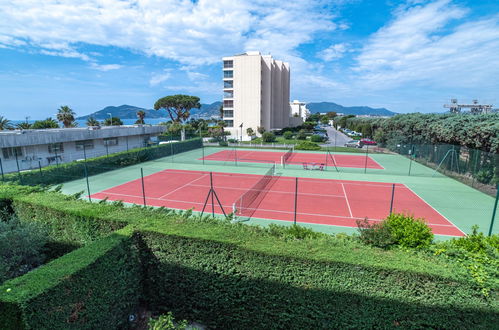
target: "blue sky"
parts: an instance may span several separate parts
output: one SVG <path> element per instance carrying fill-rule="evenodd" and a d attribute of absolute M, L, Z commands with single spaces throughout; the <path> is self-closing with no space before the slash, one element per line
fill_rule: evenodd
<path fill-rule="evenodd" d="M 129 104 L 150 109 L 158 97 L 180 93 L 200 96 L 203 103 L 210 103 L 221 99 L 221 57 L 254 49 L 289 62 L 291 67 L 291 98 L 307 102 L 330 101 L 345 105 L 364 105 L 387 108 L 397 112 L 431 112 L 444 111 L 442 105 L 454 97 L 466 103 L 475 98 L 499 106 L 499 2 L 495 0 L 473 1 L 379 1 L 343 0 L 333 1 L 221 0 L 217 1 L 157 0 L 97 0 L 47 1 L 3 0 L 0 5 L 0 114 L 10 119 L 41 118 L 52 116 L 60 105 L 69 105 L 81 116 L 111 105 Z"/>

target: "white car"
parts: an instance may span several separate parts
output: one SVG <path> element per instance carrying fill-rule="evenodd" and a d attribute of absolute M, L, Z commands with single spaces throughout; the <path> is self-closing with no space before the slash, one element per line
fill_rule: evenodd
<path fill-rule="evenodd" d="M 361 148 L 361 146 L 360 141 L 356 140 L 352 140 L 345 143 L 345 147 L 356 148 Z"/>

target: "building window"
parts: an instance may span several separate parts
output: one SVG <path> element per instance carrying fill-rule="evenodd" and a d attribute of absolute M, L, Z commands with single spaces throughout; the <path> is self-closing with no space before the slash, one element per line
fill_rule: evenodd
<path fill-rule="evenodd" d="M 233 68 L 233 61 L 231 60 L 224 60 L 223 62 L 224 68 Z"/>
<path fill-rule="evenodd" d="M 224 71 L 224 78 L 233 78 L 233 71 L 231 70 L 227 70 L 229 71 Z"/>
<path fill-rule="evenodd" d="M 232 118 L 233 116 L 233 110 L 223 110 L 223 117 L 226 118 Z"/>
<path fill-rule="evenodd" d="M 116 137 L 112 138 L 105 138 L 104 141 L 104 145 L 110 146 L 114 145 L 118 145 L 118 138 Z"/>
<path fill-rule="evenodd" d="M 86 150 L 95 148 L 94 147 L 94 143 L 93 140 L 80 140 L 82 141 L 77 141 L 75 142 L 76 148 L 76 150 L 82 150 L 85 148 Z"/>
<path fill-rule="evenodd" d="M 22 148 L 20 147 L 10 147 L 6 148 L 2 148 L 3 155 L 4 159 L 11 159 L 15 158 L 16 154 L 17 154 L 18 157 L 21 157 L 23 155 L 22 152 Z"/>
<path fill-rule="evenodd" d="M 226 108 L 233 108 L 233 100 L 224 100 L 223 107 Z"/>
<path fill-rule="evenodd" d="M 233 80 L 227 80 L 225 81 L 224 82 L 224 88 L 233 88 Z"/>
<path fill-rule="evenodd" d="M 234 126 L 233 121 L 234 120 L 224 120 L 224 122 L 228 125 L 225 127 L 232 127 Z"/>
<path fill-rule="evenodd" d="M 224 98 L 233 98 L 233 91 L 224 91 Z"/>
<path fill-rule="evenodd" d="M 62 153 L 64 152 L 63 143 L 53 143 L 48 145 L 48 152 L 51 153 Z"/>

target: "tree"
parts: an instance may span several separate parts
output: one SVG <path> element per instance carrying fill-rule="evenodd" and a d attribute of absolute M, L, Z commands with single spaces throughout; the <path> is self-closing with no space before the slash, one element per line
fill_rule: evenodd
<path fill-rule="evenodd" d="M 293 137 L 293 133 L 291 131 L 287 131 L 283 133 L 283 137 L 287 140 L 291 140 Z"/>
<path fill-rule="evenodd" d="M 112 117 L 110 118 L 106 118 L 103 123 L 104 126 L 118 126 L 123 125 L 123 123 L 120 118 L 116 117 Z"/>
<path fill-rule="evenodd" d="M 0 116 L 0 130 L 4 130 L 11 129 L 12 127 L 9 120 L 2 116 Z"/>
<path fill-rule="evenodd" d="M 88 117 L 86 123 L 87 126 L 95 126 L 99 127 L 100 126 L 100 122 L 93 117 Z"/>
<path fill-rule="evenodd" d="M 325 115 L 321 117 L 320 120 L 321 124 L 327 125 L 328 124 L 330 119 L 329 118 L 327 115 Z"/>
<path fill-rule="evenodd" d="M 20 122 L 22 123 L 18 123 L 16 126 L 17 129 L 30 129 L 32 128 L 32 124 L 25 122 Z"/>
<path fill-rule="evenodd" d="M 257 128 L 257 132 L 261 134 L 262 134 L 266 131 L 264 127 L 262 126 L 258 126 Z"/>
<path fill-rule="evenodd" d="M 307 136 L 305 130 L 301 129 L 301 131 L 300 129 L 296 136 L 296 139 L 301 140 L 305 140 Z"/>
<path fill-rule="evenodd" d="M 335 112 L 327 112 L 326 115 L 329 119 L 334 119 L 337 115 L 337 113 Z"/>
<path fill-rule="evenodd" d="M 184 95 L 178 94 L 164 97 L 157 100 L 154 105 L 154 110 L 164 109 L 167 111 L 172 121 L 178 122 L 182 122 L 188 119 L 190 115 L 190 110 L 194 108 L 200 108 L 201 106 L 199 97 L 194 96 Z"/>
<path fill-rule="evenodd" d="M 251 137 L 255 135 L 256 135 L 254 131 L 251 127 L 250 127 L 246 129 L 247 135 Z"/>
<path fill-rule="evenodd" d="M 61 122 L 62 122 L 65 128 L 74 127 L 73 122 L 74 124 L 76 113 L 68 106 L 62 106 L 58 109 L 57 120 Z"/>
<path fill-rule="evenodd" d="M 141 110 L 140 110 L 135 114 L 137 114 L 137 118 L 138 118 L 136 122 L 134 123 L 137 124 L 145 124 L 144 119 L 146 115 L 145 111 Z"/>
<path fill-rule="evenodd" d="M 55 120 L 51 118 L 48 118 L 44 120 L 35 121 L 32 126 L 31 128 L 34 129 L 44 129 L 55 128 L 59 128 L 59 124 Z"/>
<path fill-rule="evenodd" d="M 217 124 L 221 129 L 222 135 L 225 139 L 225 132 L 224 128 L 227 127 L 227 123 L 225 121 L 221 120 L 220 121 L 219 120 Z"/>
<path fill-rule="evenodd" d="M 220 119 L 221 118 L 223 118 L 223 105 L 220 105 L 219 110 Z"/>
<path fill-rule="evenodd" d="M 265 132 L 262 134 L 262 138 L 263 142 L 273 142 L 277 139 L 276 138 L 273 132 Z"/>

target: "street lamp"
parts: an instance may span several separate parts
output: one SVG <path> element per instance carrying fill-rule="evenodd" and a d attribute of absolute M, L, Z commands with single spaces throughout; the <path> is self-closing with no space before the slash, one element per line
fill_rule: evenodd
<path fill-rule="evenodd" d="M 239 126 L 241 129 L 240 141 L 242 142 L 242 136 L 243 132 L 242 134 L 243 123 L 242 122 L 240 126 Z"/>
<path fill-rule="evenodd" d="M 113 121 L 112 116 L 112 114 L 111 113 L 107 113 L 110 117 L 110 122 L 112 127 L 113 124 L 112 119 Z"/>

